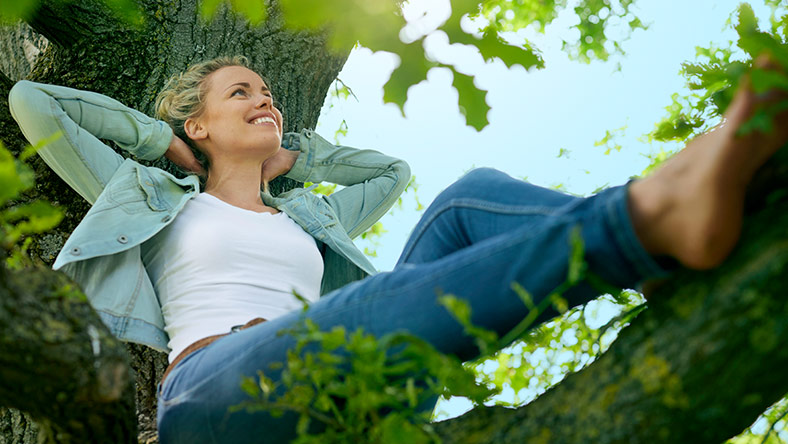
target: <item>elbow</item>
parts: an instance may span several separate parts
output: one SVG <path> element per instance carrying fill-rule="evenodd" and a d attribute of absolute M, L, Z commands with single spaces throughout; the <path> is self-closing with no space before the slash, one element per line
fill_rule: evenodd
<path fill-rule="evenodd" d="M 29 97 L 34 88 L 34 83 L 27 80 L 21 80 L 14 85 L 9 92 L 8 97 L 8 105 L 12 115 L 23 105 L 27 97 Z"/>
<path fill-rule="evenodd" d="M 25 127 L 40 121 L 43 111 L 49 109 L 48 104 L 49 96 L 41 84 L 26 80 L 20 80 L 10 90 L 8 96 L 8 105 L 12 116 L 24 131 Z"/>
<path fill-rule="evenodd" d="M 393 171 L 396 177 L 395 190 L 395 195 L 399 196 L 405 190 L 409 183 L 411 178 L 411 173 L 410 166 L 403 160 L 397 160 L 392 166 Z"/>

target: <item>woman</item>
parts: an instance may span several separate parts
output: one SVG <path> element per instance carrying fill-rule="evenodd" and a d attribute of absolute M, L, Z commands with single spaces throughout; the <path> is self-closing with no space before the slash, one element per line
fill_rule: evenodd
<path fill-rule="evenodd" d="M 474 169 L 438 196 L 415 227 L 395 269 L 334 289 L 328 281 L 347 262 L 372 275 L 375 270 L 350 241 L 386 213 L 410 179 L 406 163 L 378 153 L 333 146 L 309 130 L 283 135 L 282 118 L 264 81 L 239 58 L 220 58 L 194 66 L 168 83 L 158 102 L 159 122 L 100 94 L 22 81 L 12 89 L 9 100 L 13 115 L 32 144 L 61 131 L 62 137 L 39 151 L 44 160 L 93 206 L 67 242 L 54 264 L 78 281 L 112 332 L 122 339 L 169 351 L 171 364 L 160 386 L 158 419 L 161 443 L 244 442 L 264 436 L 267 442 L 284 442 L 294 435 L 294 423 L 260 413 L 226 411 L 247 398 L 238 385 L 242 376 L 269 369 L 269 364 L 283 361 L 294 340 L 276 333 L 300 320 L 299 303 L 289 296 L 293 290 L 313 302 L 307 315 L 325 330 L 338 325 L 379 335 L 402 329 L 423 338 L 442 351 L 470 359 L 478 352 L 459 324 L 436 301 L 436 292 L 452 293 L 470 302 L 474 323 L 504 334 L 528 313 L 510 286 L 515 280 L 539 300 L 566 279 L 571 234 L 579 225 L 589 270 L 615 286 L 630 288 L 668 272 L 664 266 L 675 261 L 693 269 L 716 267 L 729 253 L 739 236 L 745 187 L 755 172 L 788 138 L 785 121 L 774 135 L 735 135 L 758 102 L 749 90 L 740 91 L 726 114 L 727 124 L 700 137 L 651 176 L 583 199 L 536 187 L 491 169 Z M 300 181 L 331 181 L 347 187 L 323 199 L 299 188 L 275 197 L 260 189 L 269 180 L 282 174 Z M 123 158 L 97 140 L 109 138 L 138 158 L 149 160 L 165 155 L 180 166 L 206 176 L 202 194 L 195 174 L 182 179 Z M 572 306 L 597 296 L 586 283 L 564 295 Z"/>

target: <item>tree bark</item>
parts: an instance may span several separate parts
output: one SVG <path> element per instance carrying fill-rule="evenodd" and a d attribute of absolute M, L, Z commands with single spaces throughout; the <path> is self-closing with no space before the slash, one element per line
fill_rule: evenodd
<path fill-rule="evenodd" d="M 44 268 L 15 272 L 3 270 L 0 276 L 0 381 L 0 404 L 25 411 L 35 418 L 41 418 L 40 429 L 48 435 L 49 441 L 74 442 L 129 443 L 136 441 L 136 429 L 133 380 L 127 354 L 122 344 L 114 338 L 92 310 L 83 294 L 61 274 Z"/>
<path fill-rule="evenodd" d="M 30 73 L 39 55 L 48 45 L 48 40 L 44 37 L 33 30 L 30 26 L 22 22 L 20 22 L 14 25 L 0 26 L 0 54 L 5 55 L 0 58 L 0 71 L 2 76 L 15 80 L 26 78 Z"/>
<path fill-rule="evenodd" d="M 649 298 L 648 307 L 624 330 L 605 354 L 585 369 L 572 375 L 528 405 L 521 408 L 479 407 L 460 417 L 436 425 L 438 432 L 449 442 L 481 444 L 486 443 L 720 443 L 742 432 L 769 406 L 784 396 L 788 389 L 784 371 L 788 362 L 788 304 L 785 287 L 788 265 L 788 152 L 784 149 L 761 173 L 748 195 L 748 212 L 741 241 L 731 257 L 720 268 L 706 272 L 678 271 Z"/>
<path fill-rule="evenodd" d="M 285 31 L 281 15 L 274 4 L 268 12 L 268 20 L 255 27 L 222 6 L 211 23 L 205 23 L 198 17 L 197 0 L 137 0 L 147 22 L 140 28 L 135 29 L 115 19 L 98 0 L 71 0 L 66 2 L 45 0 L 29 24 L 33 31 L 25 25 L 0 29 L 0 45 L 16 46 L 14 50 L 0 53 L 0 140 L 15 153 L 19 153 L 26 143 L 7 109 L 7 94 L 13 81 L 23 78 L 100 92 L 152 116 L 156 95 L 169 77 L 193 63 L 221 55 L 246 55 L 252 68 L 263 75 L 281 106 L 285 120 L 285 131 L 293 131 L 315 127 L 326 93 L 350 52 L 338 53 L 326 49 L 324 33 Z M 37 157 L 30 161 L 36 173 L 37 185 L 25 198 L 31 200 L 41 198 L 54 202 L 64 210 L 65 218 L 58 228 L 35 239 L 29 250 L 32 257 L 43 264 L 51 264 L 68 236 L 88 209 L 88 205 L 66 185 Z M 156 386 L 167 364 L 166 355 L 140 346 L 128 345 L 133 370 L 137 380 L 136 402 L 141 442 L 155 437 Z M 29 417 L 12 410 L 0 410 L 0 442 L 31 443 L 36 434 Z M 279 178 L 269 185 L 273 194 L 302 185 L 288 179 Z M 168 161 L 162 159 L 152 164 L 179 175 Z M 44 51 L 37 55 L 33 69 L 29 70 L 31 46 Z M 35 387 L 37 379 L 31 374 L 27 384 Z M 21 50 L 27 44 L 28 54 Z M 9 294 L 10 301 L 18 296 Z"/>

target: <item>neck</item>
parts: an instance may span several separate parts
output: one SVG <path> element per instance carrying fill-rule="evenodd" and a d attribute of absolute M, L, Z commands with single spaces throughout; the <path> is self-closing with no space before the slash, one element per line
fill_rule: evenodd
<path fill-rule="evenodd" d="M 224 161 L 212 162 L 205 188 L 206 192 L 232 205 L 249 210 L 258 210 L 265 206 L 260 196 L 262 160 L 249 160 L 241 162 L 230 162 Z"/>

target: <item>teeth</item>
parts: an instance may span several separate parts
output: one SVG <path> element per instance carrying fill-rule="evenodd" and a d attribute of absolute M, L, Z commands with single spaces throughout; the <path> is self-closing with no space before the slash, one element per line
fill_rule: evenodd
<path fill-rule="evenodd" d="M 259 125 L 257 124 L 268 123 L 272 123 L 276 125 L 276 121 L 273 118 L 269 117 L 261 117 L 252 121 L 252 124 Z"/>

